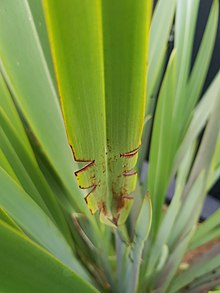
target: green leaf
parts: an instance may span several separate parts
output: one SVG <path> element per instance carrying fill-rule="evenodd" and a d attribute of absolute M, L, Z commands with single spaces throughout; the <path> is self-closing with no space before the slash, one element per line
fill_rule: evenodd
<path fill-rule="evenodd" d="M 76 161 L 89 163 L 76 173 L 80 187 L 84 189 L 91 188 L 85 200 L 93 214 L 98 210 L 102 221 L 111 225 L 124 223 L 132 202 L 129 196 L 135 187 L 136 179 L 136 173 L 132 170 L 135 166 L 137 159 L 137 151 L 141 142 L 141 136 L 144 120 L 147 52 L 152 1 L 141 0 L 136 3 L 132 0 L 116 1 L 103 1 L 95 0 L 92 6 L 89 0 L 83 1 L 73 0 L 58 1 L 46 0 L 44 4 L 46 18 L 61 100 L 63 113 L 69 140 Z"/>
<path fill-rule="evenodd" d="M 1 70 L 6 81 L 20 109 L 31 128 L 40 146 L 43 150 L 66 186 L 70 191 L 75 190 L 75 194 L 76 203 L 81 210 L 87 210 L 81 193 L 77 191 L 76 181 L 73 176 L 73 164 L 71 152 L 67 140 L 60 107 L 44 55 L 30 9 L 26 0 L 16 1 L 10 1 L 4 0 L 0 2 L 0 40 Z"/>
<path fill-rule="evenodd" d="M 50 217 L 51 215 L 44 202 L 36 187 L 33 183 L 27 171 L 24 167 L 25 163 L 22 159 L 18 157 L 15 150 L 8 139 L 8 138 L 3 130 L 3 124 L 1 112 L 0 113 L 0 119 L 2 128 L 0 130 L 0 146 L 3 153 L 11 167 L 16 176 L 18 184 L 22 186 L 26 192 L 30 194 L 31 197 Z"/>
<path fill-rule="evenodd" d="M 218 289 L 220 287 L 216 286 L 218 287 L 215 286 L 220 284 L 220 266 L 219 268 L 212 270 L 214 271 L 209 272 L 195 280 L 188 286 L 189 288 L 188 292 L 191 293 L 204 292 L 208 292 L 209 289 L 212 288 Z"/>
<path fill-rule="evenodd" d="M 191 74 L 190 71 L 191 58 L 195 27 L 199 4 L 199 0 L 191 1 L 190 0 L 184 1 L 178 0 L 177 3 L 177 12 L 175 26 L 176 24 L 175 35 L 175 47 L 177 51 L 177 82 L 175 102 L 174 115 L 175 126 L 174 131 L 174 137 L 173 142 L 176 147 L 178 147 L 190 118 L 190 114 L 198 99 L 202 89 L 210 62 L 216 36 L 218 21 L 218 7 L 219 5 L 217 0 L 213 1 L 212 7 L 210 13 L 206 26 L 204 35 Z"/>
<path fill-rule="evenodd" d="M 0 291 L 6 293 L 21 292 L 25 293 L 34 292 L 39 293 L 58 292 L 98 292 L 94 287 L 90 285 L 46 251 L 36 244 L 7 225 L 0 221 L 0 257 L 1 261 L 0 272 L 1 279 L 0 286 Z"/>
<path fill-rule="evenodd" d="M 190 123 L 182 141 L 182 142 L 176 154 L 176 157 L 173 166 L 173 170 L 172 172 L 174 175 L 184 155 L 187 150 L 194 142 L 197 137 L 204 127 L 214 108 L 219 104 L 220 86 L 219 87 L 220 81 L 220 70 L 204 95 L 200 102 L 195 109 L 192 116 Z"/>
<path fill-rule="evenodd" d="M 206 220 L 203 223 L 199 224 L 198 228 L 195 233 L 191 241 L 190 248 L 190 249 L 194 249 L 199 246 L 218 237 L 220 237 L 220 231 L 219 227 L 220 225 L 219 221 L 220 215 L 220 209 L 219 209 L 214 213 Z"/>
<path fill-rule="evenodd" d="M 12 168 L 5 155 L 2 151 L 2 149 L 0 149 L 0 167 L 2 167 L 18 184 L 19 182 L 19 181 Z"/>
<path fill-rule="evenodd" d="M 170 236 L 168 240 L 169 245 L 171 248 L 175 246 L 175 244 L 184 232 L 185 234 L 189 229 L 189 227 L 193 227 L 199 216 L 202 208 L 202 204 L 204 200 L 204 196 L 205 177 L 205 172 L 202 168 L 198 176 L 194 182 L 190 190 L 187 190 L 187 196 L 184 201 L 183 197 L 183 193 L 185 192 L 185 189 L 181 195 L 181 204 L 182 204 L 173 228 L 172 230 L 172 234 Z"/>
<path fill-rule="evenodd" d="M 218 122 L 219 118 L 220 104 L 220 96 L 218 96 L 216 106 L 213 110 L 210 118 L 206 127 L 200 146 L 190 173 L 189 178 L 183 192 L 181 200 L 182 200 L 182 208 L 178 218 L 173 229 L 169 242 L 172 247 L 175 242 L 188 227 L 195 225 L 197 220 L 199 216 L 204 202 L 205 196 L 207 192 L 208 182 L 211 170 L 211 163 L 213 156 L 217 143 L 218 136 L 220 128 L 220 124 Z M 200 197 L 194 196 L 191 190 L 200 177 L 202 172 L 205 172 L 205 175 L 201 184 Z"/>
<path fill-rule="evenodd" d="M 191 237 L 194 231 L 194 229 L 190 228 L 187 234 L 183 234 L 178 241 L 176 248 L 172 252 L 172 253 L 163 269 L 157 277 L 156 285 L 156 289 L 153 291 L 156 293 L 162 293 L 169 292 L 168 288 L 172 279 L 176 272 L 178 268 L 182 258 L 185 252 Z"/>
<path fill-rule="evenodd" d="M 175 192 L 171 202 L 164 216 L 159 228 L 155 241 L 152 246 L 149 252 L 149 258 L 147 262 L 147 267 L 145 268 L 146 282 L 150 281 L 146 278 L 153 277 L 155 271 L 159 261 L 159 257 L 161 257 L 162 253 L 164 247 L 167 247 L 168 242 L 172 234 L 174 225 L 178 218 L 181 213 L 181 197 L 186 181 L 187 176 L 191 167 L 192 162 L 194 155 L 195 148 L 193 147 L 186 153 L 184 159 L 181 164 L 177 176 L 176 181 Z M 192 194 L 193 198 L 196 195 Z"/>
<path fill-rule="evenodd" d="M 203 169 L 200 173 L 196 179 L 189 192 L 187 200 L 182 207 L 179 214 L 177 219 L 177 223 L 172 227 L 172 232 L 168 240 L 168 246 L 170 251 L 172 252 L 167 262 L 163 268 L 159 273 L 159 276 L 157 276 L 155 285 L 156 285 L 157 290 L 154 292 L 159 293 L 165 293 L 178 268 L 182 258 L 183 257 L 194 231 L 195 223 L 197 220 L 200 212 L 201 204 L 201 199 L 199 202 L 199 198 L 204 194 L 204 184 L 205 172 Z M 174 245 L 169 244 L 174 237 L 176 241 Z M 195 212 L 195 202 L 198 206 L 198 211 Z M 178 238 L 175 233 L 179 232 Z M 192 207 L 194 212 L 192 215 Z"/>
<path fill-rule="evenodd" d="M 211 9 L 205 30 L 199 50 L 197 54 L 196 58 L 188 83 L 187 90 L 188 96 L 185 113 L 187 113 L 189 109 L 193 108 L 201 93 L 203 86 L 208 70 L 215 42 L 218 25 L 219 4 L 219 0 L 214 0 Z"/>
<path fill-rule="evenodd" d="M 137 292 L 139 284 L 139 276 L 140 268 L 142 260 L 142 256 L 145 242 L 147 239 L 150 231 L 152 218 L 152 208 L 151 204 L 150 195 L 148 194 L 143 198 L 142 206 L 140 211 L 135 225 L 134 238 L 131 244 L 131 248 L 129 258 L 127 258 L 128 262 L 126 266 L 126 292 L 130 293 Z"/>
<path fill-rule="evenodd" d="M 217 144 L 216 145 L 212 159 L 211 163 L 210 172 L 208 183 L 208 189 L 211 189 L 214 184 L 218 179 L 220 176 L 220 131 L 219 131 Z"/>
<path fill-rule="evenodd" d="M 193 0 L 195 1 L 187 0 L 185 1 L 179 0 L 177 2 L 177 8 L 175 22 L 175 33 L 174 46 L 176 50 L 176 76 L 177 74 L 176 84 L 175 105 L 173 114 L 175 123 L 174 134 L 174 138 L 173 142 L 175 146 L 178 145 L 179 139 L 181 138 L 182 132 L 185 126 L 184 117 L 189 114 L 183 111 L 188 102 L 187 98 L 186 93 L 188 78 L 190 71 L 191 58 L 194 36 L 196 22 L 199 5 L 199 0 Z"/>
<path fill-rule="evenodd" d="M 193 280 L 198 281 L 199 278 L 206 275 L 207 274 L 220 267 L 220 250 L 219 243 L 212 248 L 205 252 L 206 253 L 199 257 L 197 259 L 187 270 L 181 273 L 176 277 L 171 286 L 170 291 L 171 293 L 176 292 L 177 292 L 182 288 L 191 283 L 191 286 L 193 286 Z"/>
<path fill-rule="evenodd" d="M 148 182 L 148 186 L 150 193 L 152 197 L 153 215 L 153 219 L 152 228 L 154 232 L 158 228 L 160 220 L 160 211 L 162 207 L 164 200 L 165 191 L 167 187 L 170 174 L 170 166 L 172 155 L 172 139 L 171 141 L 173 127 L 172 122 L 172 115 L 174 103 L 175 74 L 175 52 L 174 50 L 172 55 L 171 55 L 169 63 L 163 82 L 159 97 L 158 104 L 156 111 L 151 144 L 149 164 Z M 163 154 L 166 153 L 166 156 Z"/>
<path fill-rule="evenodd" d="M 12 217 L 19 226 L 33 239 L 40 244 L 67 265 L 80 274 L 86 278 L 88 277 L 75 257 L 69 245 L 61 233 L 55 225 L 50 219 L 29 196 L 23 189 L 21 189 L 0 167 L 0 207 L 6 211 L 10 217 Z"/>
<path fill-rule="evenodd" d="M 143 161 L 145 160 L 146 154 L 149 147 L 150 142 L 150 138 L 153 121 L 152 115 L 154 115 L 157 98 L 158 91 L 160 86 L 164 71 L 166 63 L 167 55 L 167 50 L 170 33 L 173 22 L 175 11 L 176 4 L 176 0 L 161 0 L 157 2 L 153 15 L 151 23 L 150 32 L 149 55 L 149 65 L 147 75 L 147 96 L 145 118 L 151 117 L 150 121 L 146 124 L 143 131 L 141 148 L 140 148 L 138 161 L 139 173 L 141 173 Z"/>
<path fill-rule="evenodd" d="M 184 245 L 184 235 L 190 235 L 193 231 L 193 227 L 195 227 L 202 208 L 202 207 L 207 190 L 207 185 L 209 174 L 211 169 L 210 167 L 212 158 L 216 145 L 220 126 L 218 123 L 218 117 L 220 109 L 220 103 L 217 103 L 215 108 L 213 110 L 204 134 L 201 144 L 190 173 L 189 178 L 181 196 L 182 206 L 176 222 L 172 229 L 172 233 L 168 243 L 172 253 L 166 265 L 161 272 L 156 284 L 157 286 L 157 292 L 165 292 L 167 289 L 175 273 L 187 247 L 189 245 L 189 241 L 192 235 L 190 237 L 186 236 L 186 241 Z M 219 102 L 219 95 L 218 100 Z"/>
<path fill-rule="evenodd" d="M 211 241 L 216 240 L 220 238 L 220 231 L 219 227 L 216 227 L 216 228 L 210 231 L 206 234 L 200 238 L 199 239 L 191 240 L 194 241 L 190 244 L 189 249 L 195 249 L 200 246 L 207 244 Z"/>
<path fill-rule="evenodd" d="M 150 198 L 149 194 L 146 194 L 142 200 L 142 205 L 135 223 L 134 231 L 132 237 L 132 241 L 126 240 L 120 229 L 116 233 L 116 242 L 117 264 L 117 287 L 120 292 L 125 292 L 132 293 L 137 292 L 139 285 L 139 275 L 140 269 L 142 262 L 143 251 L 145 242 L 148 237 L 151 225 L 152 215 L 152 210 Z"/>
<path fill-rule="evenodd" d="M 194 106 L 203 85 L 205 72 L 206 72 L 216 33 L 216 29 L 218 12 L 216 1 L 213 4 L 208 21 L 202 44 L 193 70 L 190 76 L 190 68 L 195 26 L 197 16 L 199 1 L 195 1 L 187 0 L 185 1 L 177 0 L 177 10 L 175 20 L 175 51 L 176 56 L 174 89 L 169 91 L 165 97 L 162 85 L 159 96 L 159 103 L 157 107 L 160 107 L 160 97 L 164 94 L 164 99 L 173 100 L 172 109 L 169 106 L 163 116 L 157 115 L 158 109 L 156 109 L 156 114 L 154 122 L 152 142 L 150 152 L 149 173 L 148 182 L 151 194 L 152 194 L 153 214 L 160 215 L 161 209 L 168 186 L 176 171 L 182 158 L 187 150 L 189 145 L 185 138 L 182 145 L 183 138 L 186 132 L 192 134 L 187 138 L 192 145 L 199 132 L 204 125 L 214 104 L 207 100 L 203 105 L 207 102 L 207 111 L 205 107 L 201 111 L 196 113 L 198 121 L 194 128 L 190 124 L 190 130 L 187 130 L 191 121 Z M 218 92 L 218 84 L 217 77 L 207 95 L 211 95 L 210 91 L 215 91 L 211 100 L 216 99 Z M 189 93 L 195 85 L 194 95 L 198 95 L 193 102 L 191 97 L 189 102 Z M 160 217 L 157 217 L 154 226 L 154 218 L 152 223 L 153 231 L 158 228 Z M 205 53 L 205 45 L 208 53 L 203 62 L 202 57 Z M 181 158 L 176 154 L 181 145 Z M 189 81 L 191 76 L 195 83 L 193 84 Z M 201 69 L 201 75 L 197 74 Z M 172 99 L 169 97 L 172 91 Z M 201 112 L 204 112 L 204 118 Z M 178 158 L 175 162 L 176 155 Z M 170 123 L 170 127 L 166 126 Z M 160 128 L 160 136 L 158 133 Z M 164 83 L 166 76 L 163 81 Z"/>
<path fill-rule="evenodd" d="M 151 99 L 155 94 L 153 91 L 157 82 L 159 75 L 160 77 L 161 68 L 163 67 L 167 49 L 168 41 L 174 17 L 176 4 L 177 0 L 161 0 L 156 2 L 157 3 L 152 19 L 150 33 L 149 58 L 148 78 L 147 97 L 148 97 L 147 102 L 148 106 L 151 100 Z M 147 108 L 147 114 L 149 114 L 148 107 Z"/>
<path fill-rule="evenodd" d="M 30 8 L 38 35 L 42 49 L 43 49 L 44 56 L 46 60 L 49 71 L 55 87 L 56 87 L 55 73 L 54 70 L 51 53 L 49 42 L 48 34 L 47 32 L 44 14 L 41 0 L 27 0 Z"/>
<path fill-rule="evenodd" d="M 44 177 L 43 177 L 36 160 L 34 152 L 31 148 L 29 143 L 26 145 L 15 130 L 14 128 L 5 116 L 4 113 L 0 112 L 0 121 L 2 128 L 0 131 L 0 136 L 1 140 L 0 145 L 17 176 L 19 179 L 21 185 L 24 189 L 34 200 L 47 214 L 51 218 L 56 222 L 58 226 L 66 235 L 70 236 L 69 229 L 65 220 L 59 204 L 59 199 L 57 195 L 53 193 Z M 66 199 L 65 197 L 63 201 Z"/>
<path fill-rule="evenodd" d="M 21 229 L 11 217 L 1 208 L 0 209 L 0 220 L 9 225 L 13 228 L 22 233 L 24 232 Z"/>
<path fill-rule="evenodd" d="M 202 169 L 206 170 L 207 176 L 206 181 L 205 192 L 207 192 L 208 183 L 209 175 L 212 171 L 211 165 L 213 157 L 215 154 L 215 150 L 218 142 L 218 138 L 220 130 L 219 118 L 220 106 L 220 94 L 219 96 L 220 89 L 220 85 L 218 85 L 218 89 L 216 93 L 216 103 L 211 114 L 207 125 L 205 131 L 199 150 L 194 163 L 192 169 L 186 188 L 184 197 L 187 196 L 188 191 L 194 183 L 195 180 L 199 174 Z"/>
<path fill-rule="evenodd" d="M 30 151 L 30 145 L 26 135 L 20 118 L 18 112 L 17 112 L 10 93 L 8 88 L 2 75 L 0 71 L 0 105 L 1 109 L 8 118 L 12 121 L 13 121 L 13 125 L 12 126 L 17 133 L 19 133 L 20 138 L 23 142 L 25 147 L 27 151 Z"/>

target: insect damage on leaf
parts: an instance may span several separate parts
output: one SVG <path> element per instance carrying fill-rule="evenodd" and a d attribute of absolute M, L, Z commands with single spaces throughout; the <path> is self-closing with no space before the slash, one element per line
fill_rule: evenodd
<path fill-rule="evenodd" d="M 110 225 L 117 226 L 124 223 L 127 217 L 131 207 L 133 198 L 131 194 L 135 189 L 137 177 L 137 172 L 133 170 L 137 161 L 139 146 L 131 151 L 118 154 L 120 155 L 115 154 L 111 151 L 105 153 L 100 159 L 94 160 L 77 159 L 74 153 L 73 147 L 70 145 L 75 161 L 88 163 L 74 173 L 78 182 L 79 188 L 84 189 L 90 189 L 85 199 L 85 201 L 89 208 L 92 214 L 99 212 L 100 220 L 105 223 Z M 103 173 L 107 172 L 108 176 L 104 178 L 109 178 L 104 181 Z M 106 161 L 108 162 L 107 167 L 106 166 Z"/>

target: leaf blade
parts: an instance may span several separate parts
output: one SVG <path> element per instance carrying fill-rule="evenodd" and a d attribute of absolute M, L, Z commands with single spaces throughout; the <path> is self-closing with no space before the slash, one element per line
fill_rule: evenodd
<path fill-rule="evenodd" d="M 0 252 L 1 264 L 0 273 L 1 277 L 0 290 L 4 292 L 41 292 L 67 292 L 70 290 L 74 291 L 77 290 L 83 292 L 98 292 L 95 288 L 90 285 L 80 278 L 72 271 L 52 256 L 46 251 L 31 241 L 25 236 L 21 236 L 21 234 L 16 232 L 16 231 L 0 221 Z"/>
<path fill-rule="evenodd" d="M 69 245 L 57 227 L 49 218 L 29 196 L 10 177 L 0 167 L 0 207 L 6 211 L 25 232 L 29 235 L 37 242 L 47 249 L 58 258 L 67 265 L 83 276 L 87 277 L 87 275 L 75 257 Z"/>
<path fill-rule="evenodd" d="M 90 8 L 89 1 L 79 2 L 79 0 L 58 2 L 48 0 L 43 3 L 45 12 L 61 99 L 63 112 L 67 130 L 69 142 L 72 147 L 75 160 L 89 163 L 76 173 L 80 187 L 84 189 L 91 188 L 90 192 L 85 199 L 93 214 L 99 209 L 101 220 L 112 225 L 125 221 L 131 201 L 128 197 L 134 189 L 136 181 L 136 172 L 127 173 L 136 165 L 137 151 L 140 144 L 144 115 L 147 49 L 149 24 L 152 1 L 141 1 L 137 4 L 132 1 L 94 1 L 94 5 Z M 118 73 L 123 82 L 119 82 Z M 69 62 L 64 61 L 67 55 Z M 123 36 L 120 43 L 117 41 Z M 65 31 L 69 32 L 65 37 Z"/>
<path fill-rule="evenodd" d="M 1 15 L 0 24 L 0 37 L 1 45 L 0 49 L 1 57 L 1 71 L 20 109 L 26 118 L 42 148 L 53 165 L 55 169 L 60 175 L 64 183 L 69 190 L 76 190 L 76 183 L 72 174 L 73 163 L 71 159 L 71 152 L 68 145 L 64 125 L 58 100 L 50 75 L 36 29 L 30 9 L 26 0 L 20 1 L 1 1 L 0 6 Z M 78 196 L 77 203 L 81 210 L 85 210 L 85 205 L 82 197 Z"/>

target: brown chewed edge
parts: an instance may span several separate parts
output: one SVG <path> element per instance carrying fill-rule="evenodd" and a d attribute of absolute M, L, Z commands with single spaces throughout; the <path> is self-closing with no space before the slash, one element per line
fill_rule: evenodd
<path fill-rule="evenodd" d="M 103 161 L 90 160 L 78 160 L 74 155 L 74 159 L 79 162 L 86 162 L 87 164 L 75 172 L 75 173 L 80 189 L 90 189 L 85 199 L 86 203 L 92 214 L 96 213 L 98 211 L 100 215 L 100 220 L 106 224 L 113 226 L 117 226 L 124 223 L 128 215 L 133 202 L 133 198 L 131 194 L 135 189 L 137 177 L 137 173 L 132 169 L 135 167 L 137 160 L 139 147 L 134 149 L 134 150 L 114 156 L 108 155 L 109 165 L 108 174 L 109 178 L 102 177 L 105 172 Z M 110 179 L 110 189 L 107 181 L 105 181 Z"/>

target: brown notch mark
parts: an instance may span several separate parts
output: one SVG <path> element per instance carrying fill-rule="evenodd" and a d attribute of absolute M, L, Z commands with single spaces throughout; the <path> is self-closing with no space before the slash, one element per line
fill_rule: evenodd
<path fill-rule="evenodd" d="M 85 171 L 89 168 L 95 165 L 95 160 L 91 161 L 90 162 L 90 163 L 84 166 L 80 169 L 74 172 L 75 175 L 78 176 L 78 174 Z"/>
<path fill-rule="evenodd" d="M 95 160 L 93 160 L 93 161 L 86 165 L 80 169 L 74 172 L 74 173 L 77 178 L 78 174 L 80 174 L 82 172 L 83 172 L 90 168 L 95 164 Z M 92 187 L 95 185 L 93 184 L 89 185 L 91 186 L 81 186 L 79 183 L 79 188 L 83 189 L 87 189 Z"/>
<path fill-rule="evenodd" d="M 121 157 L 126 157 L 127 158 L 135 156 L 138 152 L 139 148 L 140 148 L 141 144 L 139 146 L 134 149 L 130 151 L 125 153 L 121 153 L 120 156 Z"/>
<path fill-rule="evenodd" d="M 132 176 L 137 174 L 137 171 L 131 170 L 128 171 L 124 173 L 123 172 L 123 176 L 127 176 L 125 177 L 129 176 Z"/>
<path fill-rule="evenodd" d="M 98 185 L 94 184 L 92 190 L 88 193 L 84 199 L 87 205 L 88 205 L 88 198 L 92 192 L 94 192 L 96 190 L 97 186 Z M 93 216 L 93 213 L 91 209 L 90 210 L 90 211 Z"/>
<path fill-rule="evenodd" d="M 75 161 L 78 162 L 89 162 L 89 163 L 80 169 L 74 172 L 75 176 L 77 177 L 79 173 L 83 172 L 95 165 L 95 160 L 91 160 L 79 159 L 76 158 L 73 148 L 71 144 L 69 144 L 70 147 Z M 91 193 L 94 192 L 97 186 L 98 185 L 94 183 L 94 184 L 91 185 L 87 187 L 84 187 L 79 184 L 79 188 L 83 189 L 87 189 L 92 188 L 92 190 L 88 193 L 84 199 L 87 205 L 88 205 L 88 198 Z M 90 210 L 90 211 L 93 216 L 93 213 L 91 209 Z"/>
<path fill-rule="evenodd" d="M 91 162 L 92 160 L 78 159 L 76 158 L 75 153 L 71 144 L 69 144 L 70 147 L 75 161 L 78 162 Z"/>
<path fill-rule="evenodd" d="M 118 217 L 114 217 L 111 219 L 112 218 L 108 218 L 109 221 L 113 223 L 117 228 L 118 224 L 118 220 L 120 215 L 116 216 Z"/>

